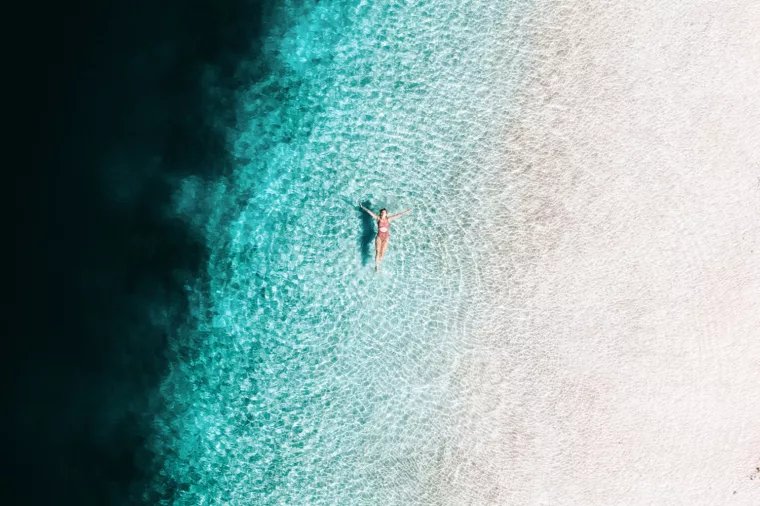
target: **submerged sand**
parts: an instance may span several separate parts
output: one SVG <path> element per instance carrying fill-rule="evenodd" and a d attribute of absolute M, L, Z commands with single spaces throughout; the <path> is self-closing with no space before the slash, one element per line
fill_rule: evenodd
<path fill-rule="evenodd" d="M 443 464 L 439 487 L 446 489 L 447 504 L 554 505 L 760 505 L 760 479 L 753 478 L 760 463 L 760 3 L 746 0 L 672 2 L 638 1 L 583 3 L 540 2 L 535 16 L 525 22 L 534 39 L 525 93 L 518 98 L 520 116 L 504 130 L 502 173 L 490 175 L 494 186 L 481 189 L 479 199 L 504 201 L 502 212 L 490 218 L 490 255 L 484 259 L 483 285 L 494 296 L 493 313 L 473 316 L 471 342 L 457 370 L 461 439 Z"/>

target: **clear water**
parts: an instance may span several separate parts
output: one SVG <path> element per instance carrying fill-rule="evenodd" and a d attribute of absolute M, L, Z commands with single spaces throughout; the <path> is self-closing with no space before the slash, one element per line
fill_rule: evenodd
<path fill-rule="evenodd" d="M 522 24 L 530 2 L 440 1 L 382 2 L 338 1 L 283 7 L 275 16 L 266 49 L 271 75 L 239 95 L 239 129 L 229 133 L 229 143 L 239 162 L 233 178 L 211 189 L 192 179 L 184 181 L 175 201 L 176 211 L 202 229 L 212 247 L 208 285 L 188 286 L 202 325 L 186 331 L 175 347 L 179 358 L 161 389 L 167 408 L 159 420 L 155 449 L 167 458 L 156 487 L 176 486 L 175 504 L 403 505 L 444 503 L 440 486 L 453 478 L 444 465 L 456 450 L 458 363 L 473 339 L 467 328 L 473 316 L 488 312 L 490 280 L 483 280 L 482 259 L 494 245 L 484 240 L 492 210 L 482 208 L 490 174 L 499 169 L 498 141 L 517 106 L 510 101 L 529 42 Z M 359 203 L 393 213 L 411 207 L 414 212 L 393 223 L 389 249 L 379 274 L 374 273 L 374 225 L 357 207 Z"/>

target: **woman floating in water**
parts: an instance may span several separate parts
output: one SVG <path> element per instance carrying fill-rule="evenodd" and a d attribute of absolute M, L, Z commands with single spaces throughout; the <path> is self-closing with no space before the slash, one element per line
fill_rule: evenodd
<path fill-rule="evenodd" d="M 393 220 L 411 212 L 410 208 L 401 213 L 389 217 L 386 208 L 381 209 L 378 216 L 371 211 L 360 204 L 361 208 L 372 216 L 376 221 L 377 219 L 378 231 L 375 243 L 376 247 L 375 270 L 378 271 L 380 263 L 383 258 L 388 246 L 390 223 Z"/>

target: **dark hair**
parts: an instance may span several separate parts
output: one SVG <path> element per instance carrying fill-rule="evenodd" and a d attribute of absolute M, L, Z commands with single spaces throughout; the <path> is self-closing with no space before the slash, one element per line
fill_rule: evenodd
<path fill-rule="evenodd" d="M 386 208 L 382 208 L 383 209 L 380 209 L 379 213 L 380 215 L 384 212 L 382 211 L 385 211 L 387 215 L 388 212 Z"/>

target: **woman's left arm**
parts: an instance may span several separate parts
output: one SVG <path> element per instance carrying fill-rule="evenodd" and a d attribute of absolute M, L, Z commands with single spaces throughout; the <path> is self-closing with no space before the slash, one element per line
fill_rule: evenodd
<path fill-rule="evenodd" d="M 411 208 L 395 215 L 389 216 L 388 220 L 390 221 L 401 217 L 406 214 L 410 213 L 412 210 Z"/>

